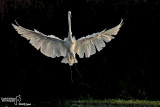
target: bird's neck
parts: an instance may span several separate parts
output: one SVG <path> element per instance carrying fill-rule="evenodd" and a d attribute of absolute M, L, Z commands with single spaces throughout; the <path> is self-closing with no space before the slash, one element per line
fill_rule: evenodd
<path fill-rule="evenodd" d="M 72 35 L 71 28 L 71 18 L 69 14 L 68 16 L 68 21 L 69 29 L 68 36 L 71 40 L 72 39 Z"/>

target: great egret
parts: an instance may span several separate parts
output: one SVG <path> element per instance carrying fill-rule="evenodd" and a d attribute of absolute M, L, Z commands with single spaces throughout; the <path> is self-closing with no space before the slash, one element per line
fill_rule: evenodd
<path fill-rule="evenodd" d="M 53 35 L 48 35 L 48 36 L 36 30 L 37 29 L 31 30 L 27 29 L 21 26 L 16 22 L 17 25 L 13 24 L 12 24 L 15 29 L 20 35 L 28 40 L 31 40 L 29 41 L 38 51 L 40 48 L 41 53 L 42 53 L 47 56 L 53 58 L 62 56 L 64 57 L 62 61 L 60 62 L 67 64 L 67 63 L 71 66 L 75 63 L 77 63 L 78 62 L 75 56 L 76 52 L 78 54 L 80 58 L 83 58 L 85 52 L 85 57 L 89 58 L 92 55 L 96 53 L 96 49 L 99 51 L 103 49 L 105 46 L 105 41 L 106 43 L 110 41 L 115 38 L 111 35 L 117 35 L 118 32 L 123 23 L 123 19 L 121 19 L 121 23 L 116 26 L 108 30 L 106 30 L 106 29 L 100 32 L 91 34 L 92 35 L 88 35 L 77 40 L 76 41 L 75 37 L 72 37 L 71 26 L 71 13 L 69 10 L 68 15 L 68 22 L 69 28 L 68 37 L 63 40 Z"/>

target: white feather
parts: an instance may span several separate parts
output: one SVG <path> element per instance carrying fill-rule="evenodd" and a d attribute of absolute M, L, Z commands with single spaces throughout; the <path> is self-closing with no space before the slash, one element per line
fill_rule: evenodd
<path fill-rule="evenodd" d="M 52 58 L 63 56 L 64 57 L 62 61 L 60 62 L 64 63 L 68 63 L 71 67 L 74 63 L 77 63 L 78 62 L 75 56 L 76 52 L 78 54 L 80 58 L 83 58 L 85 53 L 85 57 L 89 58 L 92 55 L 96 53 L 96 49 L 99 51 L 103 49 L 106 45 L 105 43 L 109 42 L 110 41 L 115 38 L 111 35 L 117 35 L 118 32 L 123 23 L 122 24 L 123 20 L 121 20 L 120 24 L 108 30 L 106 30 L 106 29 L 100 32 L 94 33 L 91 35 L 86 36 L 81 38 L 76 41 L 75 37 L 72 37 L 71 26 L 71 21 L 70 16 L 71 18 L 71 13 L 69 10 L 68 14 L 68 18 L 69 30 L 68 37 L 63 40 L 53 35 L 50 35 L 48 36 L 42 33 L 35 29 L 33 30 L 35 31 L 27 29 L 21 26 L 16 22 L 17 25 L 13 24 L 12 24 L 13 26 L 20 35 L 30 41 L 28 42 L 38 50 L 40 50 L 40 52 L 49 57 L 53 57 Z"/>
<path fill-rule="evenodd" d="M 106 42 L 106 43 L 112 40 L 113 39 L 115 38 L 111 35 L 117 35 L 118 32 L 123 23 L 123 20 L 121 20 L 120 24 L 108 30 L 104 30 L 100 32 L 96 33 L 94 33 L 91 35 L 89 35 L 85 37 L 83 37 L 77 40 L 75 48 L 75 52 L 79 55 L 80 58 L 83 58 L 84 56 L 84 52 L 86 57 L 90 57 L 92 55 L 96 53 L 95 46 L 98 51 L 102 50 L 105 46 L 106 46 L 104 42 Z M 85 47 L 85 49 L 82 48 Z"/>
<path fill-rule="evenodd" d="M 30 40 L 30 44 L 32 44 L 38 51 L 40 48 L 40 52 L 49 57 L 56 58 L 54 57 L 65 56 L 67 52 L 67 50 L 65 44 L 64 46 L 64 41 L 57 37 L 53 35 L 51 35 L 47 36 L 40 32 L 34 29 L 34 31 L 30 30 L 20 26 L 21 25 L 16 25 L 12 24 L 13 26 L 21 36 L 29 40 Z"/>

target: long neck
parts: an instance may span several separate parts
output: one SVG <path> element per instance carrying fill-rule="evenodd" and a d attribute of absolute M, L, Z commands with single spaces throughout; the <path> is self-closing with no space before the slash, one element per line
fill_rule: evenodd
<path fill-rule="evenodd" d="M 68 35 L 72 40 L 72 36 L 71 27 L 71 18 L 69 13 L 68 16 L 68 20 L 69 30 Z"/>

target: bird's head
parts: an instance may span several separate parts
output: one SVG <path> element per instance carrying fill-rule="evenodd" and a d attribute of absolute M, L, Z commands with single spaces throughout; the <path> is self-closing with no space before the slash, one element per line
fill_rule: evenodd
<path fill-rule="evenodd" d="M 72 17 L 71 16 L 71 11 L 68 11 L 68 16 Z"/>

